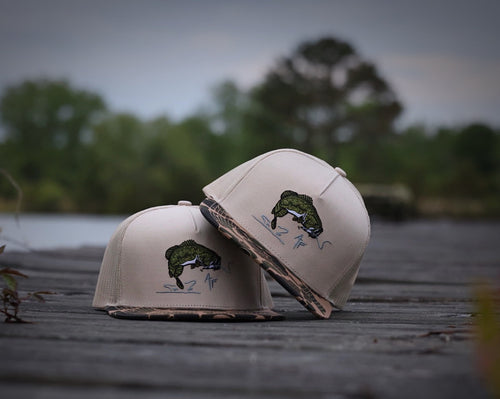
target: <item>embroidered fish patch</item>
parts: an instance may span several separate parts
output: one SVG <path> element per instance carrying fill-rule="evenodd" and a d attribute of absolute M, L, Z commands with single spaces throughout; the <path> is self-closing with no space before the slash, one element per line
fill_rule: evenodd
<path fill-rule="evenodd" d="M 177 286 L 181 289 L 185 288 L 179 277 L 183 272 L 185 267 L 189 267 L 192 269 L 199 267 L 206 269 L 217 270 L 221 268 L 221 260 L 220 256 L 210 249 L 202 245 L 197 243 L 193 240 L 186 240 L 179 245 L 175 245 L 167 249 L 165 253 L 165 256 L 168 262 L 169 277 L 175 278 Z"/>
<path fill-rule="evenodd" d="M 293 221 L 299 222 L 301 228 L 312 238 L 316 238 L 323 232 L 322 223 L 315 207 L 314 207 L 312 198 L 304 194 L 299 194 L 290 190 L 286 190 L 281 195 L 280 199 L 276 204 L 272 210 L 274 217 L 271 222 L 271 227 L 274 231 L 276 227 L 278 217 L 283 217 L 290 213 L 293 217 Z"/>

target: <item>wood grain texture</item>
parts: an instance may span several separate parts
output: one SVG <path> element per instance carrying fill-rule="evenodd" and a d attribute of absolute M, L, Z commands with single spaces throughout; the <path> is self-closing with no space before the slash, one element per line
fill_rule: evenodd
<path fill-rule="evenodd" d="M 471 284 L 478 279 L 500 280 L 500 223 L 419 222 L 392 224 L 375 222 L 373 226 L 372 238 L 350 299 L 344 311 L 334 312 L 330 320 L 317 320 L 274 281 L 269 281 L 277 310 L 285 314 L 286 320 L 278 322 L 227 323 L 215 322 L 152 322 L 114 319 L 90 308 L 104 248 L 85 248 L 22 253 L 5 252 L 0 261 L 31 276 L 21 282 L 21 291 L 50 290 L 58 292 L 44 304 L 31 302 L 23 305 L 22 316 L 36 324 L 0 324 L 0 397 L 33 398 L 153 398 L 171 396 L 182 398 L 457 398 L 488 398 L 488 393 L 476 370 L 474 354 L 474 306 Z"/>

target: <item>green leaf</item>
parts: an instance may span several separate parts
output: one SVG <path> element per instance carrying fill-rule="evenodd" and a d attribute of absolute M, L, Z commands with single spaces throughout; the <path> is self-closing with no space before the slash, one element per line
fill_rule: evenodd
<path fill-rule="evenodd" d="M 7 267 L 4 268 L 0 270 L 0 275 L 16 275 L 24 278 L 28 278 L 28 276 L 14 269 Z"/>
<path fill-rule="evenodd" d="M 15 291 L 17 288 L 17 283 L 16 279 L 9 274 L 3 274 L 2 276 L 7 286 L 10 290 Z"/>
<path fill-rule="evenodd" d="M 32 297 L 35 299 L 40 302 L 45 302 L 45 297 L 44 299 L 42 295 L 50 295 L 55 294 L 55 292 L 47 291 L 40 291 L 36 292 L 27 294 L 30 296 L 28 297 Z"/>

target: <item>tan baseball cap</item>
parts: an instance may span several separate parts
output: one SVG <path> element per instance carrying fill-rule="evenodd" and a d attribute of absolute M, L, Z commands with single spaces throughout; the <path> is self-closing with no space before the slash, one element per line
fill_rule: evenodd
<path fill-rule="evenodd" d="M 224 236 L 233 240 L 312 313 L 321 318 L 329 318 L 334 306 L 341 309 L 346 302 L 357 275 L 360 262 L 370 237 L 370 221 L 361 195 L 347 179 L 344 171 L 308 154 L 292 149 L 280 149 L 259 156 L 233 169 L 202 189 L 207 197 L 200 205 L 201 212 Z"/>
<path fill-rule="evenodd" d="M 283 318 L 271 310 L 273 303 L 261 269 L 253 262 L 235 245 L 224 239 L 203 217 L 198 208 L 187 201 L 180 201 L 177 206 L 160 206 L 144 210 L 131 216 L 121 223 L 111 238 L 104 254 L 93 302 L 93 308 L 107 311 L 110 316 L 121 318 L 163 320 L 269 320 Z"/>

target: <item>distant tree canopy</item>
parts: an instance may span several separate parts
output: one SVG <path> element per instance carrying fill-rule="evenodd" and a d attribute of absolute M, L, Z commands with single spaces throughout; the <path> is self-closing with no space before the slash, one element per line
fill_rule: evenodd
<path fill-rule="evenodd" d="M 104 101 L 97 94 L 73 88 L 66 81 L 51 81 L 43 79 L 35 81 L 27 81 L 19 85 L 8 88 L 3 95 L 0 102 L 0 115 L 5 131 L 6 136 L 0 153 L 2 162 L 12 175 L 17 176 L 27 191 L 28 197 L 35 196 L 44 209 L 59 209 L 66 190 L 79 177 L 75 174 L 84 158 L 83 148 L 91 133 L 91 126 L 106 109 Z"/>
<path fill-rule="evenodd" d="M 500 131 L 480 123 L 455 128 L 412 126 L 396 133 L 394 123 L 402 108 L 389 84 L 380 77 L 374 65 L 361 58 L 350 44 L 331 38 L 304 43 L 270 70 L 261 83 L 245 91 L 229 80 L 214 88 L 212 102 L 206 109 L 179 121 L 173 121 L 165 116 L 147 120 L 132 114 L 110 112 L 98 94 L 76 88 L 64 81 L 33 80 L 8 88 L 0 98 L 0 116 L 4 133 L 0 146 L 0 167 L 8 171 L 25 191 L 23 209 L 35 211 L 61 211 L 128 214 L 151 206 L 175 203 L 182 198 L 196 203 L 203 199 L 202 187 L 231 168 L 263 152 L 282 147 L 297 148 L 313 154 L 345 169 L 353 182 L 393 184 L 402 183 L 409 187 L 417 198 L 462 198 L 480 202 L 485 214 L 500 216 Z M 0 178 L 0 210 L 11 209 L 16 194 L 6 180 Z"/>
<path fill-rule="evenodd" d="M 393 130 L 393 123 L 403 109 L 391 87 L 380 75 L 374 65 L 361 57 L 349 43 L 332 38 L 324 38 L 316 41 L 302 43 L 290 56 L 282 58 L 275 67 L 268 72 L 264 81 L 253 90 L 253 97 L 260 106 L 261 115 L 272 123 L 272 130 L 266 132 L 267 136 L 278 135 L 282 139 L 277 141 L 278 146 L 291 143 L 298 144 L 303 150 L 329 159 L 333 158 L 338 143 L 358 139 L 372 143 L 381 137 L 389 135 Z"/>
<path fill-rule="evenodd" d="M 65 156 L 66 161 L 73 162 L 76 151 L 89 135 L 91 125 L 95 120 L 106 108 L 103 100 L 97 95 L 86 91 L 75 89 L 66 82 L 62 81 L 54 81 L 41 80 L 37 81 L 27 81 L 18 86 L 8 88 L 2 97 L 0 104 L 0 115 L 6 130 L 6 140 L 13 145 L 21 145 L 26 155 L 33 156 L 45 151 L 56 151 Z M 39 171 L 29 170 L 27 174 L 33 173 L 34 179 Z M 28 167 L 31 160 L 27 156 L 25 160 Z"/>

